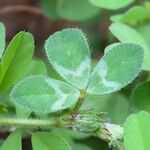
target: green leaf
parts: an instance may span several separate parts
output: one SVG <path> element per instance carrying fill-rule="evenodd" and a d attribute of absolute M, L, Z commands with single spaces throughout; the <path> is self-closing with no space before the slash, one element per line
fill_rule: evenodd
<path fill-rule="evenodd" d="M 72 139 L 79 139 L 77 140 L 81 139 L 84 139 L 89 137 L 90 135 L 80 132 L 78 132 L 74 130 L 65 129 L 61 128 L 54 128 L 56 129 L 52 129 L 51 132 L 52 133 L 59 135 L 65 139 L 66 139 L 68 143 L 72 143 Z"/>
<path fill-rule="evenodd" d="M 135 111 L 141 111 L 141 110 L 150 112 L 150 81 L 149 81 L 147 82 L 146 82 L 140 85 L 135 89 L 130 98 L 131 108 Z"/>
<path fill-rule="evenodd" d="M 116 93 L 112 93 L 114 94 L 105 95 L 99 96 L 101 95 L 92 95 L 88 96 L 85 100 L 85 102 L 82 106 L 82 109 L 85 110 L 91 110 L 91 109 L 99 113 L 103 112 L 107 112 L 108 115 L 111 121 L 111 123 L 122 124 L 123 124 L 127 117 L 128 117 L 129 113 L 129 108 L 128 99 L 124 96 L 120 94 Z M 113 105 L 113 110 L 112 108 Z"/>
<path fill-rule="evenodd" d="M 124 24 L 120 23 L 114 23 L 110 26 L 109 30 L 110 28 L 110 30 L 117 38 L 118 39 L 122 42 L 131 42 L 141 45 L 144 49 L 144 64 L 143 69 L 146 70 L 150 70 L 150 60 L 149 62 L 150 54 L 150 49 L 148 45 L 144 39 L 137 31 L 130 27 Z"/>
<path fill-rule="evenodd" d="M 3 24 L 1 22 L 0 25 L 0 60 L 4 52 L 5 48 L 5 28 Z"/>
<path fill-rule="evenodd" d="M 25 76 L 36 75 L 41 75 L 39 74 L 43 75 L 47 75 L 47 70 L 45 65 L 42 61 L 38 60 L 32 60 L 30 63 L 30 64 L 27 69 Z"/>
<path fill-rule="evenodd" d="M 79 95 L 79 91 L 70 85 L 66 83 L 56 80 L 42 76 L 32 76 L 23 80 L 14 87 L 11 94 L 12 99 L 16 106 L 25 109 L 29 111 L 32 111 L 39 114 L 45 114 L 54 112 L 70 108 L 74 106 L 78 99 Z"/>
<path fill-rule="evenodd" d="M 114 92 L 118 90 L 119 90 L 127 85 L 137 76 L 141 69 L 143 64 L 143 49 L 139 45 L 131 43 L 117 43 L 119 44 L 114 44 L 107 47 L 107 51 L 95 68 L 91 76 L 91 77 L 87 90 L 88 93 L 93 94 L 106 94 Z"/>
<path fill-rule="evenodd" d="M 29 116 L 32 112 L 33 111 L 28 111 L 19 107 L 16 107 L 16 114 L 18 118 L 28 118 Z"/>
<path fill-rule="evenodd" d="M 7 111 L 7 110 L 6 106 L 2 103 L 0 103 L 0 114 L 6 113 Z"/>
<path fill-rule="evenodd" d="M 149 133 L 150 121 L 150 114 L 145 112 L 140 112 L 140 113 L 133 115 L 129 116 L 125 124 L 124 129 L 124 145 L 126 150 L 150 150 L 150 137 Z"/>
<path fill-rule="evenodd" d="M 150 50 L 150 24 L 145 24 L 140 26 L 139 26 L 135 29 L 139 32 L 137 33 L 141 33 L 140 34 L 144 39 L 147 43 L 149 47 Z"/>
<path fill-rule="evenodd" d="M 118 9 L 126 6 L 135 1 L 136 0 L 89 0 L 93 5 L 108 9 L 114 9 L 112 10 L 117 9 Z"/>
<path fill-rule="evenodd" d="M 32 144 L 33 150 L 71 150 L 71 149 L 67 141 L 63 138 L 55 134 L 43 132 L 36 132 L 32 134 Z"/>
<path fill-rule="evenodd" d="M 48 58 L 55 69 L 63 78 L 72 84 L 80 89 L 84 89 L 86 87 L 89 80 L 90 68 L 90 56 L 89 47 L 85 37 L 81 31 L 77 29 L 66 29 L 59 32 L 57 32 L 50 36 L 46 42 L 45 47 Z"/>
<path fill-rule="evenodd" d="M 8 136 L 8 137 L 4 142 L 2 145 L 0 150 L 21 150 L 22 149 L 21 142 L 21 136 L 20 132 L 16 131 L 12 133 Z"/>
<path fill-rule="evenodd" d="M 58 11 L 60 16 L 65 19 L 75 21 L 80 21 L 84 20 L 89 19 L 99 14 L 99 8 L 96 7 L 90 4 L 91 3 L 87 0 L 58 0 Z"/>
<path fill-rule="evenodd" d="M 143 7 L 141 6 L 135 6 L 131 8 L 129 10 L 123 14 L 117 15 L 111 17 L 111 20 L 116 21 L 128 23 L 135 25 L 134 24 L 143 22 L 145 20 L 150 18 L 149 13 L 149 11 Z"/>
<path fill-rule="evenodd" d="M 58 0 L 43 0 L 41 1 L 42 5 L 41 3 L 42 7 L 42 8 L 45 14 L 51 19 L 56 20 L 60 19 L 60 16 L 59 16 L 57 8 L 58 4 Z"/>
<path fill-rule="evenodd" d="M 1 92 L 7 90 L 17 81 L 23 76 L 27 69 L 32 57 L 34 48 L 34 41 L 32 35 L 28 33 L 24 32 L 20 32 L 15 36 L 8 46 L 4 55 L 2 59 L 2 63 L 0 65 L 2 68 L 2 79 L 0 85 L 0 90 Z"/>

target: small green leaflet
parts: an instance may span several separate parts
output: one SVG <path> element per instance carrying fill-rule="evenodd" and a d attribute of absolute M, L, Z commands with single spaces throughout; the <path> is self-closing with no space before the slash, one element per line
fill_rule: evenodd
<path fill-rule="evenodd" d="M 18 131 L 14 131 L 16 132 L 11 133 L 8 137 L 4 142 L 1 147 L 0 150 L 21 150 L 22 149 L 21 142 L 21 133 Z"/>
<path fill-rule="evenodd" d="M 15 86 L 11 94 L 12 99 L 15 104 L 19 107 L 25 109 L 29 111 L 32 111 L 38 114 L 46 114 L 59 111 L 62 110 L 67 109 L 74 106 L 79 97 L 79 91 L 70 85 L 66 83 L 56 80 L 44 77 L 45 76 L 33 76 L 25 79 Z"/>
<path fill-rule="evenodd" d="M 50 36 L 46 42 L 45 47 L 48 58 L 55 69 L 62 77 L 73 85 L 80 89 L 84 89 L 86 87 L 89 80 L 90 68 L 90 56 L 89 47 L 86 39 L 83 33 L 78 29 L 65 29 L 60 32 L 57 32 Z"/>
<path fill-rule="evenodd" d="M 129 116 L 124 126 L 124 136 L 123 134 L 124 141 L 124 145 L 126 150 L 150 150 L 150 135 L 149 131 L 150 123 L 150 114 L 146 112 L 140 112 L 140 113 L 132 115 Z"/>
<path fill-rule="evenodd" d="M 0 63 L 1 73 L 0 92 L 5 91 L 9 89 L 13 84 L 23 76 L 27 69 L 30 62 L 31 61 L 34 49 L 34 41 L 33 36 L 29 33 L 24 32 L 20 32 L 14 37 L 8 46 L 2 58 L 2 62 Z"/>
<path fill-rule="evenodd" d="M 71 147 L 70 147 L 68 142 L 63 138 L 62 137 L 52 133 L 42 132 L 36 132 L 32 134 L 32 144 L 33 150 L 71 150 Z"/>
<path fill-rule="evenodd" d="M 4 25 L 0 22 L 0 60 L 4 52 L 5 48 L 5 29 Z"/>
<path fill-rule="evenodd" d="M 113 10 L 121 8 L 126 6 L 135 1 L 136 0 L 89 0 L 93 5 L 108 9 L 112 9 Z"/>
<path fill-rule="evenodd" d="M 141 69 L 143 64 L 143 48 L 136 44 L 130 43 L 117 43 L 119 44 L 115 44 L 108 46 L 104 56 L 101 59 L 95 68 L 91 76 L 91 77 L 87 90 L 88 93 L 93 94 L 106 94 L 114 92 L 124 87 L 128 84 L 137 76 Z"/>
<path fill-rule="evenodd" d="M 118 39 L 122 42 L 131 42 L 141 45 L 144 49 L 144 62 L 143 69 L 146 70 L 150 70 L 150 60 L 149 62 L 150 54 L 150 49 L 146 41 L 145 40 L 137 31 L 130 27 L 124 24 L 120 23 L 113 23 L 109 28 L 110 30 L 117 38 Z"/>
<path fill-rule="evenodd" d="M 60 16 L 65 19 L 75 21 L 80 21 L 84 20 L 89 19 L 99 14 L 100 10 L 100 9 L 95 6 L 94 6 L 87 0 L 58 0 L 58 6 L 57 8 L 59 16 Z"/>
<path fill-rule="evenodd" d="M 147 82 L 146 82 L 138 86 L 133 92 L 130 98 L 131 108 L 132 109 L 135 111 L 143 111 L 141 110 L 145 111 L 150 112 L 150 81 L 149 81 Z"/>
<path fill-rule="evenodd" d="M 141 6 L 135 6 L 133 7 L 123 14 L 115 15 L 111 17 L 111 20 L 117 22 L 115 21 L 127 23 L 135 25 L 137 23 L 139 23 L 147 19 L 150 19 L 150 15 L 149 14 L 150 12 L 145 8 Z"/>

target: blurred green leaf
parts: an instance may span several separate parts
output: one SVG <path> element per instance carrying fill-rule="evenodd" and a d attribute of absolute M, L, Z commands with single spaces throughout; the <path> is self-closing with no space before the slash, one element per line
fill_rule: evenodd
<path fill-rule="evenodd" d="M 52 129 L 52 131 L 51 132 L 55 134 L 59 135 L 68 141 L 67 142 L 71 143 L 70 144 L 74 141 L 71 140 L 76 139 L 83 139 L 89 137 L 89 135 L 87 134 L 81 133 L 83 132 L 79 132 L 72 130 L 65 129 L 61 128 L 63 129 L 59 128 L 60 129 L 55 128 L 57 129 Z"/>
<path fill-rule="evenodd" d="M 43 0 L 41 1 L 42 5 L 42 8 L 45 14 L 51 19 L 56 20 L 60 19 L 60 17 L 58 13 L 57 6 L 58 8 L 58 0 Z"/>
<path fill-rule="evenodd" d="M 150 49 L 147 43 L 144 39 L 137 31 L 130 27 L 124 24 L 120 23 L 114 23 L 110 26 L 109 30 L 110 28 L 110 30 L 117 38 L 118 39 L 122 42 L 131 42 L 141 45 L 144 49 L 144 64 L 143 69 L 146 70 L 150 70 L 150 60 L 149 62 L 150 54 Z"/>
<path fill-rule="evenodd" d="M 32 144 L 33 150 L 71 150 L 70 146 L 66 140 L 60 136 L 58 136 L 58 135 L 46 132 L 36 132 L 32 134 Z"/>
<path fill-rule="evenodd" d="M 145 112 L 140 112 L 140 113 L 133 115 L 129 116 L 129 117 L 126 122 L 124 128 L 124 145 L 126 150 L 150 150 L 150 137 L 149 133 L 150 121 L 150 114 Z"/>
<path fill-rule="evenodd" d="M 90 71 L 90 56 L 89 47 L 86 39 L 84 35 L 80 30 L 76 29 L 66 29 L 59 32 L 57 32 L 50 36 L 46 42 L 45 47 L 48 58 L 55 69 L 63 78 L 72 84 L 80 89 L 84 89 L 88 83 Z"/>
<path fill-rule="evenodd" d="M 38 60 L 32 60 L 30 64 L 27 69 L 25 76 L 36 75 L 41 75 L 39 74 L 43 75 L 47 75 L 47 70 L 45 65 L 42 61 Z"/>
<path fill-rule="evenodd" d="M 35 112 L 39 114 L 45 114 L 55 112 L 69 108 L 73 107 L 77 101 L 79 96 L 79 91 L 70 85 L 66 83 L 56 80 L 44 77 L 45 76 L 32 76 L 23 80 L 14 87 L 11 94 L 12 99 L 16 106 L 27 110 Z"/>
<path fill-rule="evenodd" d="M 123 14 L 116 15 L 111 17 L 111 18 L 112 21 L 116 21 L 120 22 L 127 23 L 135 25 L 135 24 L 140 23 L 148 19 L 150 19 L 150 15 L 149 14 L 150 12 L 145 8 L 141 6 L 135 6 L 131 8 L 129 10 Z"/>
<path fill-rule="evenodd" d="M 0 103 L 0 114 L 6 113 L 7 111 L 6 106 L 2 103 Z"/>
<path fill-rule="evenodd" d="M 116 91 L 119 90 L 127 85 L 137 76 L 141 69 L 143 64 L 143 49 L 139 45 L 131 43 L 117 43 L 119 44 L 115 44 L 108 46 L 104 56 L 101 59 L 95 68 L 91 76 L 91 77 L 87 90 L 88 93 L 93 94 L 102 94 L 100 95 L 111 93 Z"/>
<path fill-rule="evenodd" d="M 4 52 L 5 48 L 5 29 L 4 25 L 0 22 L 0 60 Z"/>
<path fill-rule="evenodd" d="M 25 109 L 18 107 L 16 107 L 16 114 L 18 118 L 28 118 L 32 111 L 28 111 Z"/>
<path fill-rule="evenodd" d="M 14 131 L 16 132 L 11 133 L 8 137 L 3 143 L 0 149 L 3 150 L 21 150 L 22 149 L 21 142 L 21 135 L 19 131 Z"/>
<path fill-rule="evenodd" d="M 132 109 L 135 111 L 146 111 L 150 112 L 150 81 L 149 81 L 147 82 L 146 82 L 138 86 L 133 92 L 130 98 L 131 108 Z"/>
<path fill-rule="evenodd" d="M 0 84 L 0 92 L 8 90 L 10 87 L 24 75 L 29 65 L 33 54 L 34 46 L 34 41 L 32 35 L 28 33 L 24 32 L 20 32 L 14 37 L 8 46 L 5 53 L 2 58 L 2 62 L 1 62 L 0 66 L 2 69 L 2 78 Z"/>
<path fill-rule="evenodd" d="M 150 50 L 150 24 L 145 24 L 140 26 L 139 26 L 135 29 L 139 32 L 137 33 L 140 33 L 147 43 L 149 47 Z"/>
<path fill-rule="evenodd" d="M 135 1 L 136 0 L 89 0 L 93 5 L 108 9 L 113 9 L 113 10 L 121 8 L 126 6 Z"/>
<path fill-rule="evenodd" d="M 94 111 L 99 112 L 103 112 L 107 113 L 107 114 L 110 119 L 112 123 L 123 124 L 127 117 L 128 117 L 129 113 L 129 108 L 128 99 L 122 95 L 120 94 L 115 93 L 115 94 L 100 96 L 92 96 L 94 95 L 88 96 L 85 100 L 85 102 L 82 107 L 82 110 L 91 109 Z M 112 107 L 113 105 L 113 109 Z"/>
<path fill-rule="evenodd" d="M 87 0 L 58 0 L 58 11 L 60 16 L 65 19 L 75 21 L 80 21 L 84 20 L 89 19 L 99 14 L 99 8 L 96 7 L 90 4 L 91 3 Z"/>

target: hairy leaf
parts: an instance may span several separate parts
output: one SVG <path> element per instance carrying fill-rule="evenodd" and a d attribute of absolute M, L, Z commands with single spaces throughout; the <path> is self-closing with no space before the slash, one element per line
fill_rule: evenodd
<path fill-rule="evenodd" d="M 108 9 L 118 9 L 126 6 L 135 1 L 136 0 L 89 0 L 93 5 Z"/>
<path fill-rule="evenodd" d="M 33 150 L 71 150 L 71 149 L 67 141 L 63 138 L 55 134 L 43 132 L 36 132 L 32 134 L 32 144 Z"/>
<path fill-rule="evenodd" d="M 87 0 L 58 0 L 58 11 L 60 16 L 65 19 L 75 21 L 80 21 L 85 20 L 91 18 L 95 16 L 99 13 L 99 8 L 96 7 L 90 4 L 91 3 Z"/>
<path fill-rule="evenodd" d="M 124 145 L 126 150 L 149 150 L 150 148 L 150 137 L 149 133 L 150 121 L 150 114 L 145 112 L 140 112 L 139 114 L 131 115 L 127 120 L 124 127 Z"/>
<path fill-rule="evenodd" d="M 16 131 L 12 133 L 11 133 L 6 140 L 5 140 L 0 149 L 3 150 L 21 150 L 22 149 L 21 146 L 22 148 L 21 143 L 21 136 L 20 132 Z"/>
<path fill-rule="evenodd" d="M 79 91 L 70 85 L 66 83 L 56 80 L 48 78 L 41 76 L 32 76 L 23 80 L 14 87 L 11 94 L 12 99 L 16 106 L 21 107 L 29 111 L 31 111 L 35 112 L 39 114 L 45 114 L 54 112 L 62 110 L 73 107 L 78 99 L 79 95 Z"/>
<path fill-rule="evenodd" d="M 23 76 L 27 69 L 32 57 L 34 48 L 34 41 L 32 35 L 28 33 L 24 32 L 20 32 L 14 37 L 8 46 L 4 55 L 2 58 L 2 62 L 0 65 L 1 68 L 2 66 L 2 77 L 0 85 L 0 91 L 3 91 L 8 89 L 18 80 Z"/>
<path fill-rule="evenodd" d="M 143 63 L 143 49 L 139 45 L 131 43 L 119 43 L 117 44 L 113 44 L 106 48 L 107 49 L 104 55 L 95 68 L 91 76 L 90 82 L 88 86 L 87 92 L 91 94 L 107 94 L 119 90 L 124 87 L 132 81 L 138 74 L 142 67 Z"/>
<path fill-rule="evenodd" d="M 85 37 L 81 31 L 77 29 L 66 29 L 59 32 L 57 32 L 50 36 L 46 42 L 45 47 L 48 58 L 55 69 L 63 78 L 72 84 L 80 89 L 84 89 L 88 83 L 90 71 L 90 56 L 89 47 L 88 45 Z"/>
<path fill-rule="evenodd" d="M 5 28 L 3 24 L 1 22 L 0 25 L 0 60 L 4 52 L 5 46 Z"/>
<path fill-rule="evenodd" d="M 122 42 L 132 42 L 138 44 L 140 44 L 144 49 L 144 64 L 143 69 L 146 70 L 150 70 L 150 60 L 149 62 L 150 54 L 150 49 L 147 43 L 144 39 L 137 31 L 130 27 L 124 24 L 120 23 L 113 23 L 110 27 L 110 31 Z"/>

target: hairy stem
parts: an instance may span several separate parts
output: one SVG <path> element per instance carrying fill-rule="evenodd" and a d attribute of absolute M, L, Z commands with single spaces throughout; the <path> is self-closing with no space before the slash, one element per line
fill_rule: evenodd
<path fill-rule="evenodd" d="M 41 130 L 45 130 L 45 129 L 49 130 L 54 127 L 61 128 L 71 129 L 79 132 L 88 133 L 91 135 L 97 136 L 101 138 L 103 140 L 108 142 L 110 146 L 115 147 L 120 149 L 118 150 L 124 150 L 122 144 L 123 128 L 118 125 L 111 124 L 107 123 L 102 123 L 99 127 L 99 131 L 97 132 L 94 130 L 89 133 L 89 129 L 86 130 L 85 128 L 89 126 L 91 124 L 86 125 L 86 123 L 82 117 L 83 120 L 76 122 L 72 123 L 72 126 L 68 121 L 63 122 L 62 123 L 61 118 L 59 122 L 56 120 L 52 120 L 34 119 L 28 119 L 10 118 L 0 118 L 0 126 L 5 126 L 9 127 L 22 128 L 41 128 Z M 83 125 L 82 126 L 81 121 L 83 121 Z M 93 124 L 95 124 L 94 121 Z M 92 129 L 91 127 L 90 129 Z M 78 128 L 75 128 L 76 127 Z"/>
<path fill-rule="evenodd" d="M 77 103 L 71 111 L 71 113 L 77 113 L 81 106 L 84 100 L 87 95 L 86 91 L 82 90 L 84 91 L 80 91 L 80 95 L 79 99 Z"/>
<path fill-rule="evenodd" d="M 77 103 L 73 109 L 70 111 L 74 113 L 78 112 L 78 111 L 80 108 L 84 100 L 84 97 L 80 97 Z"/>
<path fill-rule="evenodd" d="M 25 127 L 51 127 L 56 125 L 56 122 L 52 121 L 54 120 L 49 120 L 33 119 L 26 119 L 10 118 L 0 118 L 0 126 L 10 126 Z"/>

